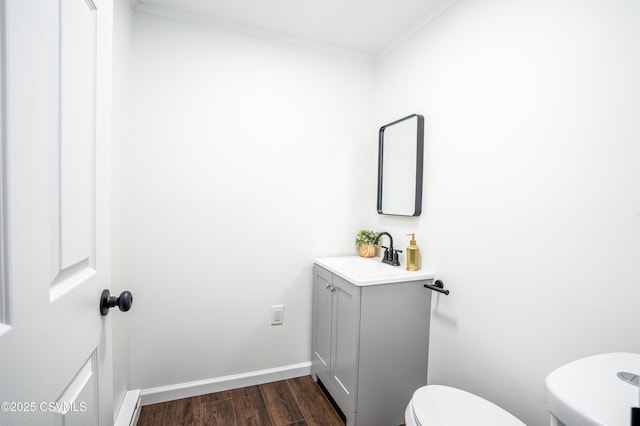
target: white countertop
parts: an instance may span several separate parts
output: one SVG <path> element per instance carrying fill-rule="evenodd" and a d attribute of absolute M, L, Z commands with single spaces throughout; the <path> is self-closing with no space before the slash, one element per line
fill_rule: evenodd
<path fill-rule="evenodd" d="M 382 263 L 380 257 L 370 258 L 363 258 L 359 256 L 342 256 L 340 257 L 327 257 L 314 259 L 314 263 L 326 269 L 352 283 L 358 286 L 363 286 L 422 280 L 429 280 L 435 278 L 433 273 L 420 270 L 418 271 L 407 271 L 405 265 L 398 266 L 394 266 Z"/>

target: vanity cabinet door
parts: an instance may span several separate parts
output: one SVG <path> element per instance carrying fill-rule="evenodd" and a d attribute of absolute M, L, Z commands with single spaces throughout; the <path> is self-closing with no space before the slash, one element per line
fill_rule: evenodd
<path fill-rule="evenodd" d="M 314 265 L 313 298 L 312 343 L 312 369 L 325 386 L 329 386 L 331 377 L 330 373 L 331 351 L 332 303 L 332 284 L 333 274 L 320 267 Z"/>
<path fill-rule="evenodd" d="M 345 413 L 355 413 L 357 386 L 358 358 L 360 323 L 360 288 L 335 275 L 333 275 L 333 309 L 331 375 L 336 391 L 334 397 Z"/>
<path fill-rule="evenodd" d="M 312 348 L 312 372 L 323 384 L 347 418 L 347 426 L 355 425 L 358 362 L 360 323 L 360 288 L 335 275 L 319 266 L 314 265 L 313 295 Z"/>

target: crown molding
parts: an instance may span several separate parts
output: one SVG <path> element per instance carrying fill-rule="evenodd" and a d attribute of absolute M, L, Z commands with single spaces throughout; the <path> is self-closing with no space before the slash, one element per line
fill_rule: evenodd
<path fill-rule="evenodd" d="M 375 55 L 358 51 L 336 47 L 331 45 L 269 31 L 257 29 L 230 23 L 214 19 L 172 9 L 145 4 L 143 0 L 130 0 L 135 11 L 143 13 L 187 22 L 205 26 L 225 31 L 232 32 L 255 37 L 297 46 L 315 49 L 331 53 L 354 58 L 369 62 L 374 62 Z"/>
<path fill-rule="evenodd" d="M 453 5 L 458 0 L 442 0 L 435 8 L 413 25 L 406 31 L 398 37 L 396 38 L 383 49 L 381 51 L 374 55 L 374 61 L 377 62 L 394 50 L 412 36 L 419 31 Z"/>
<path fill-rule="evenodd" d="M 377 62 L 394 50 L 412 36 L 426 26 L 454 4 L 458 0 L 443 0 L 435 8 L 395 39 L 379 52 L 372 54 L 359 51 L 341 48 L 331 45 L 270 31 L 262 30 L 197 15 L 168 8 L 146 4 L 143 0 L 129 0 L 133 9 L 138 12 L 187 22 L 210 27 L 220 30 L 237 33 L 292 45 L 314 49 L 371 62 Z"/>

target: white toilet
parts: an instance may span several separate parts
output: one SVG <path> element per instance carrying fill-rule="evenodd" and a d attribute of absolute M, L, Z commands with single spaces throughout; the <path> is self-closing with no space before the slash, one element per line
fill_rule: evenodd
<path fill-rule="evenodd" d="M 415 391 L 411 400 L 407 406 L 405 413 L 405 420 L 406 426 L 466 426 L 470 425 L 485 426 L 527 426 L 509 413 L 496 405 L 473 394 L 462 390 L 446 386 L 436 385 L 426 385 Z"/>

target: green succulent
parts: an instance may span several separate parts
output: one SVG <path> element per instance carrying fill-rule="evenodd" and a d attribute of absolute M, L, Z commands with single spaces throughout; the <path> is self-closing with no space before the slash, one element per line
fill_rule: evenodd
<path fill-rule="evenodd" d="M 378 233 L 372 230 L 361 230 L 357 233 L 355 241 L 355 245 L 359 247 L 363 245 L 369 244 L 373 244 L 377 247 L 378 245 L 373 243 Z"/>

